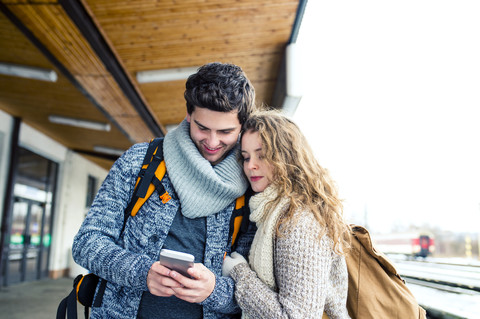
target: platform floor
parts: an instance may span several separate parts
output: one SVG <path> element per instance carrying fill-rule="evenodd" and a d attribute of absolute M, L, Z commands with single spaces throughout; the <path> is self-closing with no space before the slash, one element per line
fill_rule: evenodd
<path fill-rule="evenodd" d="M 17 319 L 33 318 L 36 319 L 50 319 L 55 318 L 58 305 L 62 299 L 68 295 L 72 289 L 73 279 L 69 278 L 62 278 L 60 279 L 47 279 L 39 281 L 30 282 L 17 284 L 6 287 L 0 287 L 0 318 Z M 79 308 L 78 317 L 83 319 L 83 309 Z"/>

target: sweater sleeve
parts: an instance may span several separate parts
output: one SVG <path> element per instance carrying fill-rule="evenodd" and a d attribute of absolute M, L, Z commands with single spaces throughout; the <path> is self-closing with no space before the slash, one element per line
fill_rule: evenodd
<path fill-rule="evenodd" d="M 278 292 L 273 291 L 258 278 L 248 265 L 240 264 L 235 267 L 231 274 L 236 283 L 235 295 L 238 303 L 244 312 L 251 317 L 260 318 L 321 318 L 324 310 L 326 300 L 331 288 L 329 276 L 331 272 L 332 263 L 335 258 L 330 239 L 325 236 L 320 240 L 318 235 L 320 227 L 311 214 L 303 213 L 294 227 L 289 227 L 290 231 L 276 239 L 275 247 L 274 272 L 278 288 Z"/>
<path fill-rule="evenodd" d="M 239 313 L 240 309 L 234 297 L 234 282 L 231 277 L 216 276 L 216 282 L 214 290 L 208 298 L 201 303 L 203 306 L 220 313 L 226 313 L 230 314 Z M 257 228 L 255 223 L 251 222 L 246 233 L 240 235 L 237 241 L 236 251 L 247 258 Z"/>
<path fill-rule="evenodd" d="M 199 304 L 213 311 L 220 313 L 228 314 L 232 314 L 239 313 L 240 309 L 237 304 L 234 297 L 234 282 L 231 277 L 216 276 L 216 281 L 215 285 L 214 290 L 211 295 Z"/>
<path fill-rule="evenodd" d="M 144 143 L 135 145 L 122 155 L 113 165 L 102 185 L 87 216 L 74 239 L 72 250 L 74 260 L 80 265 L 104 279 L 122 286 L 128 286 L 134 289 L 147 290 L 146 283 L 146 278 L 149 270 L 154 261 L 144 254 L 126 250 L 121 245 L 117 244 L 124 218 L 124 210 L 131 198 L 136 177 L 148 144 Z"/>

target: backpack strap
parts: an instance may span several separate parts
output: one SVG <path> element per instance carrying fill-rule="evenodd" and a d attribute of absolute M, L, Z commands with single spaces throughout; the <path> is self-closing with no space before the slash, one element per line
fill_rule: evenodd
<path fill-rule="evenodd" d="M 156 189 L 163 203 L 165 203 L 169 201 L 171 197 L 160 182 L 166 172 L 165 162 L 163 160 L 163 138 L 156 138 L 151 140 L 143 161 L 142 167 L 138 175 L 131 201 L 126 208 L 124 214 L 124 220 L 121 232 L 122 234 L 124 230 L 128 216 L 135 216 L 138 211 Z"/>
<path fill-rule="evenodd" d="M 103 295 L 105 291 L 107 281 L 101 278 L 99 278 L 100 282 L 100 286 L 97 295 L 97 299 L 96 297 L 92 306 L 93 307 L 100 307 L 103 299 Z"/>
<path fill-rule="evenodd" d="M 124 212 L 124 219 L 119 238 L 125 230 L 126 223 L 129 217 L 135 215 L 156 189 L 163 203 L 168 202 L 171 198 L 170 196 L 162 184 L 161 181 L 166 172 L 166 167 L 163 158 L 163 138 L 156 138 L 151 140 L 142 164 L 142 167 L 138 175 L 131 201 L 126 208 Z M 93 304 L 93 307 L 100 307 L 103 299 L 103 295 L 105 291 L 107 282 L 105 279 L 100 278 L 100 286 Z"/>
<path fill-rule="evenodd" d="M 137 179 L 135 192 L 133 196 L 144 197 L 147 193 L 149 183 L 154 175 L 156 170 L 158 166 L 163 160 L 163 138 L 154 138 L 150 143 L 143 161 L 142 168 Z"/>
<path fill-rule="evenodd" d="M 77 311 L 76 313 L 77 307 L 76 292 L 75 288 L 74 288 L 67 297 L 64 298 L 60 303 L 57 309 L 56 319 L 62 319 L 66 318 L 71 319 L 77 319 Z M 68 313 L 67 315 L 67 311 L 68 309 Z"/>
<path fill-rule="evenodd" d="M 81 282 L 84 277 L 83 275 L 79 275 L 74 279 L 73 288 L 69 295 L 62 300 L 57 309 L 56 319 L 62 319 L 66 318 L 71 319 L 77 319 L 77 298 L 78 288 Z M 88 306 L 85 306 L 85 319 L 89 318 L 88 317 Z"/>
<path fill-rule="evenodd" d="M 230 221 L 230 227 L 229 234 L 232 238 L 231 247 L 231 251 L 235 251 L 237 246 L 237 238 L 242 234 L 247 232 L 250 222 L 249 218 L 250 212 L 248 202 L 253 193 L 252 189 L 248 189 L 246 193 L 240 197 L 236 199 L 235 207 L 232 213 Z"/>

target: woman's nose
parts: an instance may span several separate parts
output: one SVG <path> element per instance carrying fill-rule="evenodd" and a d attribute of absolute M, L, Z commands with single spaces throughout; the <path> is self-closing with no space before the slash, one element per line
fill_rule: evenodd
<path fill-rule="evenodd" d="M 248 163 L 248 168 L 251 170 L 259 169 L 258 168 L 257 162 L 253 159 L 251 158 L 249 162 Z"/>

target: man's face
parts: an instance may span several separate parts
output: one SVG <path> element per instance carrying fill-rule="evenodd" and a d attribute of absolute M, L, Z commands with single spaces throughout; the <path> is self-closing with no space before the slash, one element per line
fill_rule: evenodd
<path fill-rule="evenodd" d="M 236 145 L 241 129 L 240 123 L 238 119 L 237 111 L 229 112 L 219 112 L 204 108 L 196 107 L 191 114 L 187 114 L 187 120 L 190 124 L 190 137 L 203 157 L 213 165 L 217 164 L 223 160 L 228 152 Z"/>

